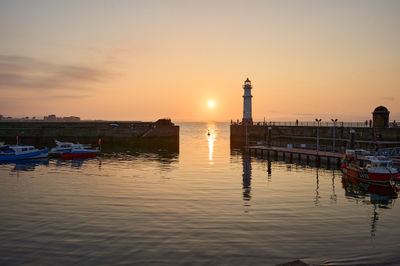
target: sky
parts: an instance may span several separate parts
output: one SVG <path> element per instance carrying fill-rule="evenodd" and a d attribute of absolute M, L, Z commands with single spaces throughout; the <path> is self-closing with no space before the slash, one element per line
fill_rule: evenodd
<path fill-rule="evenodd" d="M 74 1 L 40 0 L 30 1 L 0 0 L 0 114 L 13 117 L 42 116 L 52 114 L 59 116 L 78 116 L 82 119 L 132 120 L 151 121 L 169 116 L 173 121 L 229 121 L 243 118 L 243 82 L 248 76 L 253 85 L 253 120 L 258 121 L 309 121 L 319 118 L 326 120 L 337 118 L 342 121 L 364 121 L 371 118 L 371 112 L 379 105 L 385 105 L 390 111 L 390 120 L 400 121 L 400 1 L 368 0 L 352 1 L 257 1 L 253 0 L 175 1 L 171 0 L 115 1 Z M 215 102 L 210 108 L 209 101 Z"/>

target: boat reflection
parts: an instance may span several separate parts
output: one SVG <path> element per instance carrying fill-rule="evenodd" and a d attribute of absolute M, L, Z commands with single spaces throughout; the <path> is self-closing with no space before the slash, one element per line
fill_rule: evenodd
<path fill-rule="evenodd" d="M 37 166 L 42 165 L 46 165 L 46 167 L 49 163 L 49 160 L 47 159 L 34 159 L 30 160 L 21 160 L 4 162 L 0 162 L 0 165 L 14 165 L 14 166 L 11 170 L 11 172 L 28 171 L 34 171 Z"/>
<path fill-rule="evenodd" d="M 86 161 L 99 161 L 100 165 L 101 164 L 99 159 L 95 158 L 87 159 L 81 158 L 83 159 L 77 159 L 67 160 L 59 159 L 57 160 L 55 165 L 58 167 L 63 167 L 67 166 L 73 168 L 81 168 Z"/>
<path fill-rule="evenodd" d="M 360 199 L 367 199 L 369 196 L 369 203 L 373 204 L 377 204 L 378 207 L 385 208 L 391 207 L 393 200 L 397 198 L 399 189 L 395 186 L 389 185 L 385 185 L 368 183 L 364 182 L 357 178 L 351 177 L 343 174 L 342 181 L 343 187 L 345 190 L 345 195 L 348 197 Z"/>
<path fill-rule="evenodd" d="M 149 161 L 154 161 L 158 163 L 161 170 L 170 170 L 172 165 L 178 161 L 178 153 L 164 149 L 155 149 L 151 148 L 147 149 L 140 147 L 140 148 L 128 146 L 123 147 L 121 146 L 109 146 L 103 150 L 101 154 L 95 158 L 85 158 L 69 160 L 57 159 L 44 159 L 22 160 L 0 162 L 0 167 L 15 166 L 9 170 L 13 172 L 26 171 L 34 171 L 38 165 L 49 165 L 59 167 L 63 167 L 80 168 L 90 162 L 92 165 L 97 163 L 100 169 L 102 165 L 109 163 L 122 162 L 127 162 L 139 159 Z"/>
<path fill-rule="evenodd" d="M 394 201 L 398 196 L 399 188 L 396 186 L 389 185 L 375 184 L 363 182 L 359 179 L 354 177 L 343 175 L 342 180 L 343 187 L 345 191 L 345 195 L 347 198 L 359 200 L 364 204 L 371 204 L 373 207 L 373 212 L 371 218 L 371 228 L 370 232 L 371 236 L 375 236 L 377 228 L 377 223 L 379 219 L 379 209 L 389 209 L 393 207 Z"/>

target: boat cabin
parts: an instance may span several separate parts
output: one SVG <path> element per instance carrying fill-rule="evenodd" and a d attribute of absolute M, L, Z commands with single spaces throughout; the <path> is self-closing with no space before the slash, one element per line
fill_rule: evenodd
<path fill-rule="evenodd" d="M 380 156 L 366 156 L 364 159 L 366 168 L 392 168 L 392 161 L 386 157 Z"/>
<path fill-rule="evenodd" d="M 35 151 L 37 151 L 37 149 L 33 146 L 27 146 L 23 145 L 25 146 L 8 146 L 0 151 L 5 154 L 14 154 L 16 155 L 28 153 Z"/>

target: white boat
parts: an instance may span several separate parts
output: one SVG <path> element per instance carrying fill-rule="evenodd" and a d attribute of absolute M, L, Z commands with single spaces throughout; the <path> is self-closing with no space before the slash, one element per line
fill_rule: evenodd
<path fill-rule="evenodd" d="M 32 159 L 47 158 L 48 156 L 49 149 L 40 149 L 42 150 L 37 149 L 33 146 L 24 145 L 20 145 L 10 146 L 2 144 L 0 147 L 0 161 L 12 161 L 17 160 Z"/>
<path fill-rule="evenodd" d="M 10 145 L 6 145 L 4 142 L 0 142 L 0 149 L 5 148 L 3 147 L 7 147 Z"/>
<path fill-rule="evenodd" d="M 101 150 L 97 149 L 92 149 L 91 145 L 87 144 L 74 143 L 68 142 L 63 142 L 59 141 L 55 140 L 57 146 L 51 149 L 49 153 L 51 156 L 60 157 L 65 159 L 80 158 L 88 158 L 96 156 L 96 154 Z"/>

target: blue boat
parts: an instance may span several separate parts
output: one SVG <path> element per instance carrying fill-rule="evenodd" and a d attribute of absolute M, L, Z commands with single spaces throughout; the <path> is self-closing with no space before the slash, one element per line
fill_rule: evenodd
<path fill-rule="evenodd" d="M 47 158 L 48 156 L 49 149 L 44 149 L 40 150 L 35 148 L 34 146 L 20 145 L 11 146 L 5 145 L 1 145 L 0 148 L 0 161 L 10 161 L 21 160 L 32 159 Z"/>

